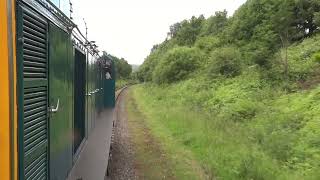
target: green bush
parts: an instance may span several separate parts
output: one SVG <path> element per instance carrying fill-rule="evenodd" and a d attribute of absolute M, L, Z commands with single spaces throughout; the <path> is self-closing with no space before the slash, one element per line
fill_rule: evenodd
<path fill-rule="evenodd" d="M 152 73 L 159 62 L 158 59 L 161 59 L 162 55 L 161 57 L 160 51 L 156 50 L 157 51 L 153 53 L 148 56 L 145 61 L 141 66 L 139 69 L 138 73 L 137 71 L 139 81 L 144 82 L 148 82 L 152 80 Z"/>
<path fill-rule="evenodd" d="M 313 55 L 313 57 L 315 61 L 315 62 L 320 63 L 320 52 L 316 53 Z"/>
<path fill-rule="evenodd" d="M 313 72 L 318 70 L 319 68 L 319 64 L 317 59 L 320 59 L 319 57 L 320 47 L 320 36 L 316 35 L 315 37 L 309 38 L 306 39 L 299 44 L 295 44 L 289 47 L 288 50 L 288 54 L 289 72 L 290 80 L 295 81 L 307 80 L 312 77 Z"/>
<path fill-rule="evenodd" d="M 200 38 L 196 41 L 195 46 L 204 51 L 207 53 L 211 51 L 215 48 L 220 46 L 220 42 L 219 38 L 212 36 L 205 36 Z"/>
<path fill-rule="evenodd" d="M 153 81 L 159 84 L 176 82 L 177 81 L 185 79 L 191 74 L 196 71 L 200 64 L 203 58 L 203 55 L 199 49 L 195 48 L 182 47 L 178 47 L 169 51 L 165 54 L 163 58 L 155 69 L 152 76 Z"/>
<path fill-rule="evenodd" d="M 209 64 L 209 72 L 211 76 L 220 75 L 222 75 L 226 77 L 234 77 L 240 74 L 241 72 L 241 54 L 239 50 L 235 48 L 229 47 L 223 47 L 225 48 L 221 48 L 214 50 L 211 54 L 211 56 Z"/>

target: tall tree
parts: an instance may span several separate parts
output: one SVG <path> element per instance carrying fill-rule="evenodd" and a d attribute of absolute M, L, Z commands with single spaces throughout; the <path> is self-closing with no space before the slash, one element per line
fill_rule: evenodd
<path fill-rule="evenodd" d="M 208 18 L 204 26 L 204 35 L 215 35 L 221 32 L 225 27 L 227 23 L 228 18 L 227 17 L 227 11 L 225 10 L 223 11 L 221 11 L 215 12 L 215 15 Z"/>
<path fill-rule="evenodd" d="M 178 32 L 181 28 L 181 23 L 176 23 L 170 26 L 170 30 L 167 34 L 168 38 L 172 38 L 176 36 Z"/>
<path fill-rule="evenodd" d="M 198 18 L 194 16 L 189 20 L 185 20 L 181 22 L 181 27 L 177 33 L 175 37 L 177 41 L 178 45 L 185 46 L 192 46 L 195 42 L 201 31 L 203 23 L 204 23 L 205 19 L 203 15 L 202 15 L 198 17 Z"/>
<path fill-rule="evenodd" d="M 275 30 L 278 34 L 280 38 L 282 46 L 283 51 L 282 56 L 282 61 L 284 69 L 284 77 L 287 82 L 289 79 L 289 73 L 288 48 L 293 37 L 296 33 L 297 32 L 295 26 L 293 26 L 293 23 L 295 18 L 293 8 L 294 10 L 294 5 L 291 0 L 284 0 L 278 3 L 278 10 L 275 12 L 273 17 Z"/>

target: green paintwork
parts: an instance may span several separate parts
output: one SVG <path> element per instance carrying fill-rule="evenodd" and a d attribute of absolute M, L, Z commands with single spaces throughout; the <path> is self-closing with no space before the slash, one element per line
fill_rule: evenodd
<path fill-rule="evenodd" d="M 22 107 L 24 99 L 23 96 L 23 67 L 23 44 L 19 40 L 23 35 L 23 28 L 22 23 L 23 25 L 22 14 L 22 9 L 19 5 L 17 8 L 16 18 L 17 24 L 17 58 L 16 56 L 17 62 L 17 81 L 18 87 L 17 85 L 18 113 L 18 158 L 19 156 L 18 165 L 18 173 L 19 179 L 23 179 L 24 175 L 24 161 L 22 157 L 24 156 L 23 147 L 23 107 Z"/>
<path fill-rule="evenodd" d="M 115 80 L 105 80 L 104 83 L 104 106 L 110 108 L 115 107 Z"/>
<path fill-rule="evenodd" d="M 112 79 L 108 80 L 106 78 L 103 82 L 104 90 L 104 98 L 103 96 L 104 103 L 104 107 L 112 108 L 115 107 L 115 77 L 116 77 L 114 64 L 112 61 L 112 71 L 111 75 Z"/>
<path fill-rule="evenodd" d="M 89 79 L 89 75 L 88 71 L 89 67 L 88 56 L 89 53 L 87 51 L 86 56 L 86 79 L 85 100 L 86 105 L 85 106 L 85 118 L 86 134 L 86 138 L 88 138 L 89 134 L 89 102 L 90 98 L 88 94 L 89 94 L 89 85 L 88 83 Z"/>
<path fill-rule="evenodd" d="M 96 75 L 95 79 L 96 83 L 96 88 L 98 89 L 98 93 L 96 95 L 96 103 L 95 105 L 97 113 L 98 115 L 103 109 L 103 79 L 102 68 L 97 62 L 96 64 Z"/>
<path fill-rule="evenodd" d="M 48 74 L 47 67 L 48 63 L 47 52 L 47 21 L 41 16 L 25 6 L 19 4 L 16 15 L 17 19 L 17 70 L 18 84 L 17 88 L 18 98 L 18 141 L 19 163 L 19 179 L 35 179 L 37 178 L 48 179 L 48 130 L 48 113 L 47 109 L 48 99 Z"/>
<path fill-rule="evenodd" d="M 50 53 L 49 60 L 50 64 L 49 73 L 49 91 L 50 95 L 49 100 L 50 106 L 56 107 L 59 98 L 60 103 L 58 112 L 50 114 L 50 180 L 61 180 L 66 178 L 72 166 L 72 157 L 73 153 L 72 149 L 73 141 L 73 83 L 74 63 L 72 42 L 69 35 L 51 23 L 49 29 L 49 39 L 50 43 L 49 47 Z"/>
<path fill-rule="evenodd" d="M 93 93 L 92 95 L 93 89 L 93 80 L 92 82 L 93 76 L 92 78 L 93 72 L 92 74 L 93 68 L 93 56 L 89 53 L 88 52 L 87 63 L 87 96 L 88 94 L 87 99 L 87 134 L 90 134 L 94 126 L 93 115 L 93 106 L 92 108 L 93 102 Z"/>
<path fill-rule="evenodd" d="M 96 96 L 95 91 L 96 90 L 95 85 L 95 64 L 94 64 L 96 60 L 94 57 L 92 57 L 90 66 L 89 70 L 90 76 L 89 85 L 90 83 L 91 95 L 92 93 L 91 98 L 91 104 L 90 102 L 91 110 L 91 116 L 92 122 L 91 120 L 92 126 L 93 129 L 95 126 L 95 121 L 96 117 L 95 106 L 94 107 L 96 99 L 95 96 Z"/>

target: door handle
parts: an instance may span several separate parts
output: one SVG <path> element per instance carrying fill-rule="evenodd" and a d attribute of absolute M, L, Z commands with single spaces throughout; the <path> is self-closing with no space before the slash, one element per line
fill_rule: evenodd
<path fill-rule="evenodd" d="M 91 92 L 92 96 L 93 95 L 97 93 L 98 92 L 97 89 Z"/>
<path fill-rule="evenodd" d="M 50 112 L 52 113 L 54 113 L 58 112 L 59 108 L 59 99 L 58 99 L 56 108 L 55 108 L 52 106 L 51 105 Z"/>

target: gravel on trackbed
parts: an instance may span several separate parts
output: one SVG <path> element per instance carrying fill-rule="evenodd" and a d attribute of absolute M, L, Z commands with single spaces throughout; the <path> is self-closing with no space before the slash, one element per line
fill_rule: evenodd
<path fill-rule="evenodd" d="M 127 90 L 124 90 L 118 99 L 116 107 L 116 117 L 114 129 L 113 136 L 111 151 L 111 156 L 108 169 L 109 175 L 106 179 L 115 180 L 135 180 L 139 179 L 137 170 L 134 165 L 134 148 L 130 138 L 130 134 L 128 126 L 128 119 L 126 108 L 126 103 L 125 99 L 127 95 Z"/>

